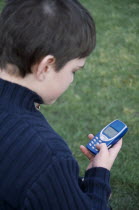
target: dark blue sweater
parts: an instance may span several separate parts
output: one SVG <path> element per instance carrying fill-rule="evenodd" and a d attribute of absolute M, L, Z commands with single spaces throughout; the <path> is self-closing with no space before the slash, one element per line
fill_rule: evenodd
<path fill-rule="evenodd" d="M 34 102 L 42 103 L 41 99 L 37 94 L 26 88 L 16 84 L 5 81 L 0 78 L 0 210 L 10 210 L 14 209 L 23 210 L 97 210 L 102 210 L 109 209 L 107 205 L 110 193 L 109 178 L 110 175 L 108 170 L 101 168 L 93 168 L 87 171 L 83 181 L 79 176 L 79 167 L 77 162 L 72 155 L 72 154 L 64 140 L 54 131 L 40 112 L 35 107 Z"/>

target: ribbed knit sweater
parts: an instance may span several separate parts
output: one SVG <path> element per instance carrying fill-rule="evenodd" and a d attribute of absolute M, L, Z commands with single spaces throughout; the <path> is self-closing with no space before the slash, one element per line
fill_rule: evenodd
<path fill-rule="evenodd" d="M 26 88 L 16 84 L 0 79 L 0 210 L 80 210 L 108 210 L 108 200 L 110 193 L 109 179 L 110 175 L 109 171 L 103 168 L 92 168 L 85 172 L 84 180 L 79 177 L 79 167 L 77 162 L 73 156 L 65 141 L 53 129 L 41 113 L 41 112 L 36 109 L 34 103 L 42 103 L 42 99 L 34 92 Z"/>

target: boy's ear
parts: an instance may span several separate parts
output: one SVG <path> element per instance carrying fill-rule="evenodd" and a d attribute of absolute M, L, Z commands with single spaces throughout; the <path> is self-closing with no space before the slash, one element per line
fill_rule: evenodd
<path fill-rule="evenodd" d="M 38 63 L 35 69 L 35 76 L 36 76 L 38 80 L 43 81 L 45 78 L 48 72 L 52 69 L 54 69 L 55 60 L 56 60 L 54 56 L 50 55 L 48 55 L 44 57 L 40 62 L 41 63 Z"/>

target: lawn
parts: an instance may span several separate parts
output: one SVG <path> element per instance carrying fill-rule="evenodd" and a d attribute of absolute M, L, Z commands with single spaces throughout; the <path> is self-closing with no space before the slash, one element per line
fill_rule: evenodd
<path fill-rule="evenodd" d="M 139 0 L 134 0 L 81 0 L 83 4 L 87 7 L 95 19 L 97 32 L 97 45 L 95 50 L 88 59 L 84 69 L 76 74 L 74 82 L 68 90 L 58 100 L 54 105 L 41 108 L 41 110 L 53 127 L 68 143 L 75 157 L 79 163 L 81 171 L 81 175 L 83 175 L 87 165 L 88 161 L 81 153 L 79 149 L 80 144 L 86 145 L 88 141 L 87 136 L 90 132 L 96 134 L 103 126 L 115 119 L 119 119 L 125 122 L 129 126 L 129 131 L 124 138 L 122 149 L 111 171 L 111 186 L 112 190 L 111 205 L 114 210 L 139 210 L 139 126 L 139 37 Z M 2 8 L 2 1 L 0 0 L 0 4 Z"/>

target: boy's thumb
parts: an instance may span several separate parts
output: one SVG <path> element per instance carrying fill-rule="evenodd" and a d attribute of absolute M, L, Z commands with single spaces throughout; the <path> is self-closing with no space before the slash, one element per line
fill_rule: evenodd
<path fill-rule="evenodd" d="M 107 150 L 107 147 L 105 143 L 100 143 L 102 144 L 96 144 L 96 148 L 100 151 L 105 150 Z"/>

